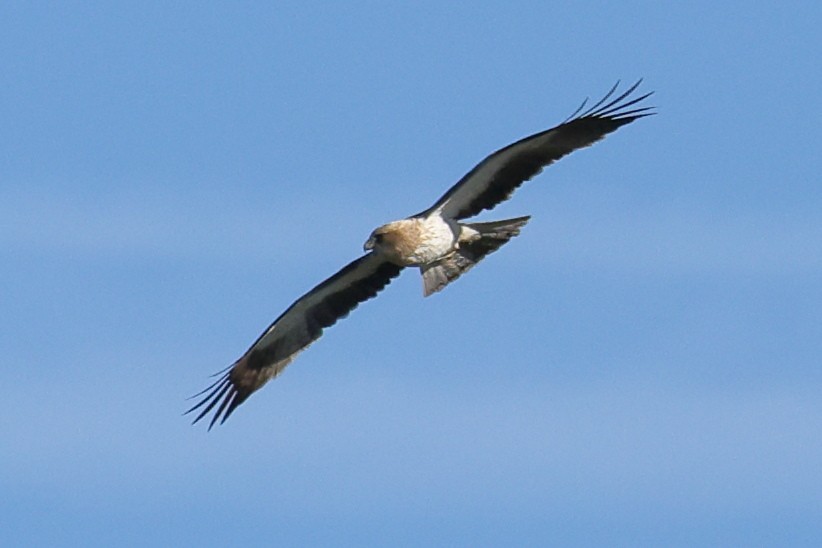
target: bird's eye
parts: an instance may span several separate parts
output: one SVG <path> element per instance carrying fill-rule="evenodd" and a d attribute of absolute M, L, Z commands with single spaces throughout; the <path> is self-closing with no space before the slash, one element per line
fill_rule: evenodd
<path fill-rule="evenodd" d="M 380 233 L 376 233 L 375 235 L 374 233 L 374 240 L 377 242 L 381 242 L 383 238 L 384 234 Z"/>

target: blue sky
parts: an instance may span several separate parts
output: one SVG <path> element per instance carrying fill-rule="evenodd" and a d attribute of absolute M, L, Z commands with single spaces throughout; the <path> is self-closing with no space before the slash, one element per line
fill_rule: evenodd
<path fill-rule="evenodd" d="M 276 3 L 4 3 L 0 8 L 0 376 L 6 410 L 0 417 L 0 542 L 5 545 L 540 545 L 818 545 L 822 540 L 822 201 L 818 140 L 822 8 L 816 2 L 670 3 L 630 1 L 557 4 L 537 2 L 480 3 L 467 7 L 431 2 Z M 179 415 L 210 375 L 233 361 L 290 302 L 355 257 L 374 226 L 424 209 L 488 152 L 562 121 L 583 99 L 642 76 L 659 112 L 554 165 L 483 219 L 534 215 L 522 235 L 443 292 L 423 301 L 419 276 L 410 271 L 332 330 L 210 434 Z"/>

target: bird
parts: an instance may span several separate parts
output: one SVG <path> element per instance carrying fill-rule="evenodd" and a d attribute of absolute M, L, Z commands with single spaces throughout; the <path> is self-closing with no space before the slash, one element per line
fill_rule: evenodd
<path fill-rule="evenodd" d="M 296 300 L 264 331 L 240 358 L 227 368 L 215 374 L 216 382 L 188 399 L 202 398 L 183 414 L 197 413 L 192 425 L 214 411 L 208 427 L 223 423 L 249 396 L 275 377 L 328 328 L 347 315 L 361 303 L 374 297 L 406 268 L 417 267 L 421 271 L 424 297 L 441 290 L 518 234 L 531 216 L 488 222 L 465 222 L 470 218 L 507 200 L 520 185 L 536 176 L 546 167 L 575 150 L 589 146 L 625 125 L 656 113 L 655 108 L 643 103 L 653 92 L 635 96 L 642 79 L 618 94 L 619 80 L 602 99 L 586 109 L 588 98 L 561 124 L 519 140 L 490 154 L 466 174 L 429 208 L 417 214 L 385 224 L 373 230 L 363 246 L 364 254 Z"/>

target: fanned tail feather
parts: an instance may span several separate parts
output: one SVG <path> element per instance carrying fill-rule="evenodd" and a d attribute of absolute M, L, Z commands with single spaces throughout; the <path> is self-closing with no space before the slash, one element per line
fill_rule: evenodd
<path fill-rule="evenodd" d="M 500 221 L 481 223 L 468 223 L 464 226 L 479 232 L 479 237 L 474 240 L 460 244 L 459 248 L 451 255 L 433 264 L 421 268 L 424 286 L 424 295 L 428 296 L 440 290 L 466 272 L 475 265 L 487 255 L 495 251 L 512 238 L 520 233 L 520 229 L 528 222 L 530 216 Z"/>

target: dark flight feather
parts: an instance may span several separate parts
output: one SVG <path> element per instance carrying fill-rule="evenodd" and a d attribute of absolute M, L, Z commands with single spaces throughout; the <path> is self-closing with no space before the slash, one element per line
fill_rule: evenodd
<path fill-rule="evenodd" d="M 573 151 L 591 145 L 617 129 L 640 118 L 654 114 L 651 107 L 629 108 L 649 97 L 651 92 L 626 101 L 640 84 L 641 80 L 611 100 L 618 87 L 619 82 L 598 102 L 583 112 L 587 99 L 570 118 L 558 126 L 522 139 L 489 155 L 447 191 L 432 207 L 417 215 L 421 217 L 436 213 L 448 218 L 463 219 L 471 217 L 508 199 L 521 184 L 537 175 L 546 167 Z"/>

